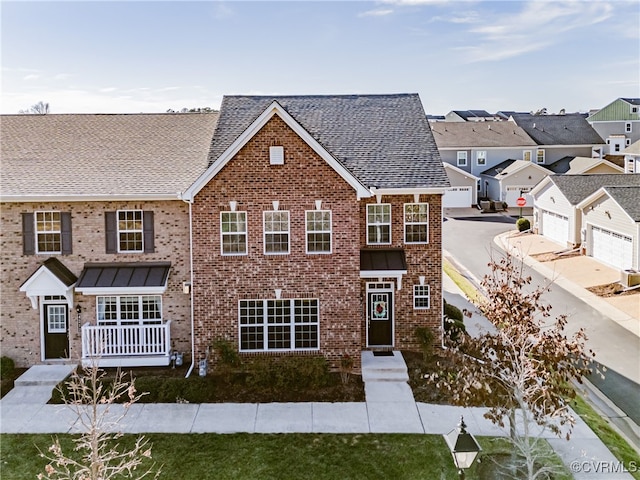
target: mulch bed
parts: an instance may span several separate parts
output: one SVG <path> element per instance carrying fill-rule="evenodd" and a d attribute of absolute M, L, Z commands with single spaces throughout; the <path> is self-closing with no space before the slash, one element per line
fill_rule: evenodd
<path fill-rule="evenodd" d="M 634 290 L 630 290 L 624 291 L 624 287 L 618 282 L 607 284 L 590 287 L 587 288 L 587 290 L 601 297 L 614 297 L 632 295 L 640 295 L 640 287 Z"/>
<path fill-rule="evenodd" d="M 539 262 L 548 262 L 560 260 L 569 258 L 573 258 L 582 255 L 578 252 L 569 253 L 564 255 L 560 255 L 552 252 L 548 252 L 544 253 L 529 255 L 534 259 Z"/>

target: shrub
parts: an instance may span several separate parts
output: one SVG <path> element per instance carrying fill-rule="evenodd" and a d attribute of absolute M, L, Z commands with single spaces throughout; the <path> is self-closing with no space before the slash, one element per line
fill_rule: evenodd
<path fill-rule="evenodd" d="M 11 377 L 15 370 L 15 364 L 12 358 L 3 355 L 0 359 L 0 378 L 4 378 Z"/>
<path fill-rule="evenodd" d="M 241 364 L 241 360 L 239 355 L 235 346 L 232 342 L 224 338 L 220 338 L 213 342 L 213 348 L 217 353 L 221 364 L 231 367 L 237 367 Z"/>
<path fill-rule="evenodd" d="M 257 357 L 252 361 L 247 370 L 248 375 L 247 382 L 260 387 L 271 387 L 275 389 L 283 388 L 293 390 L 301 388 L 311 388 L 322 387 L 330 384 L 331 378 L 329 371 L 329 365 L 324 357 L 283 357 L 279 358 L 269 357 Z"/>
<path fill-rule="evenodd" d="M 423 355 L 424 361 L 428 361 L 432 357 L 433 353 L 433 343 L 435 336 L 433 332 L 430 328 L 426 327 L 418 327 L 415 331 L 415 335 L 419 342 Z"/>
<path fill-rule="evenodd" d="M 530 229 L 530 222 L 527 218 L 522 217 L 517 220 L 516 225 L 517 228 L 519 232 L 525 231 Z"/>
<path fill-rule="evenodd" d="M 444 305 L 444 315 L 448 317 L 449 319 L 456 320 L 462 322 L 463 322 L 463 314 L 461 310 L 457 307 L 451 304 L 449 304 L 445 302 Z"/>

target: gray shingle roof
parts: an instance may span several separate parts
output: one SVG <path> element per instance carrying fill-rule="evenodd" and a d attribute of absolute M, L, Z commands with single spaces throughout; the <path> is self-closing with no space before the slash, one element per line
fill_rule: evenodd
<path fill-rule="evenodd" d="M 418 94 L 393 94 L 386 95 L 252 96 L 225 96 L 221 104 L 220 117 L 212 143 L 209 158 L 210 163 L 216 160 L 251 123 L 274 101 L 278 102 L 302 127 L 357 178 L 368 187 L 393 188 L 448 187 L 449 182 Z"/>
<path fill-rule="evenodd" d="M 559 189 L 572 205 L 576 205 L 587 197 L 595 192 L 602 187 L 607 186 L 632 186 L 636 188 L 640 187 L 640 175 L 636 174 L 583 174 L 581 175 L 552 175 L 548 177 Z M 640 196 L 640 190 L 637 190 L 636 202 Z"/>
<path fill-rule="evenodd" d="M 605 186 L 606 191 L 635 222 L 640 222 L 640 186 Z"/>
<path fill-rule="evenodd" d="M 467 120 L 471 118 L 483 118 L 492 117 L 494 116 L 485 110 L 465 110 L 461 111 L 457 110 L 452 111 L 452 112 L 464 119 Z"/>
<path fill-rule="evenodd" d="M 438 148 L 449 148 L 504 147 L 537 146 L 536 142 L 528 136 L 524 130 L 511 122 L 437 122 L 430 125 Z"/>
<path fill-rule="evenodd" d="M 634 105 L 640 105 L 640 98 L 621 98 L 621 100 Z"/>
<path fill-rule="evenodd" d="M 0 172 L 1 196 L 89 196 L 110 195 L 169 196 L 185 190 L 206 169 L 208 151 L 219 113 L 186 113 L 182 114 L 142 114 L 6 115 L 0 116 L 0 137 L 2 165 Z"/>
<path fill-rule="evenodd" d="M 553 115 L 514 114 L 511 116 L 517 125 L 523 128 L 528 135 L 539 145 L 599 145 L 605 143 L 599 135 L 587 121 L 583 114 L 575 113 L 577 114 Z"/>

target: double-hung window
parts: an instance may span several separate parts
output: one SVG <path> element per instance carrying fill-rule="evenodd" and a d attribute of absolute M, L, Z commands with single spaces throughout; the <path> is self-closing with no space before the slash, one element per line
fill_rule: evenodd
<path fill-rule="evenodd" d="M 127 295 L 125 296 L 98 296 L 96 301 L 97 303 L 97 317 L 98 325 L 129 325 L 158 324 L 162 322 L 162 297 L 159 295 Z"/>
<path fill-rule="evenodd" d="M 243 211 L 239 212 L 221 212 L 221 251 L 222 255 L 243 255 L 247 254 L 247 213 Z"/>
<path fill-rule="evenodd" d="M 526 161 L 530 162 L 532 159 L 532 151 L 530 150 L 524 150 L 523 153 L 523 160 Z"/>
<path fill-rule="evenodd" d="M 486 151 L 477 151 L 476 154 L 476 163 L 478 166 L 482 166 L 486 165 Z"/>
<path fill-rule="evenodd" d="M 632 131 L 632 122 L 626 122 L 625 125 L 625 132 L 627 133 L 631 133 Z"/>
<path fill-rule="evenodd" d="M 536 162 L 539 164 L 544 164 L 545 162 L 545 150 L 543 149 L 538 149 L 536 153 Z"/>
<path fill-rule="evenodd" d="M 331 253 L 332 249 L 332 216 L 330 210 L 310 210 L 305 212 L 306 220 L 306 247 L 307 253 L 320 254 L 327 253 Z"/>
<path fill-rule="evenodd" d="M 277 210 L 273 211 L 267 211 L 263 212 L 264 233 L 264 254 L 289 254 L 289 243 L 290 233 L 289 224 L 289 211 L 282 211 Z"/>
<path fill-rule="evenodd" d="M 461 167 L 467 165 L 467 151 L 457 151 L 457 166 Z"/>
<path fill-rule="evenodd" d="M 61 253 L 62 249 L 62 241 L 61 216 L 60 212 L 54 211 L 42 211 L 35 212 L 36 248 L 36 253 Z"/>
<path fill-rule="evenodd" d="M 391 204 L 369 204 L 367 207 L 367 244 L 391 244 Z"/>
<path fill-rule="evenodd" d="M 414 285 L 414 292 L 413 296 L 414 302 L 414 309 L 430 309 L 430 289 L 429 285 Z"/>
<path fill-rule="evenodd" d="M 143 241 L 143 214 L 142 210 L 121 210 L 117 212 L 118 218 L 118 246 L 119 252 L 125 253 L 144 252 Z"/>
<path fill-rule="evenodd" d="M 317 350 L 319 346 L 319 299 L 270 299 L 268 300 L 239 300 L 240 351 L 301 350 Z"/>
<path fill-rule="evenodd" d="M 404 205 L 404 217 L 405 243 L 428 243 L 428 217 L 429 211 L 427 203 L 408 203 Z"/>

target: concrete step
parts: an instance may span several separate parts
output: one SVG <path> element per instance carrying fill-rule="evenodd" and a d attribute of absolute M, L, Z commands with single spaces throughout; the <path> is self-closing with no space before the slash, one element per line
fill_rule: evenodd
<path fill-rule="evenodd" d="M 37 386 L 49 386 L 52 388 L 69 376 L 77 366 L 75 365 L 59 364 L 61 365 L 36 365 L 31 367 L 15 381 L 14 388 L 20 387 Z"/>
<path fill-rule="evenodd" d="M 394 351 L 391 356 L 377 356 L 371 351 L 362 351 L 362 377 L 364 382 L 372 381 L 405 382 L 409 380 L 406 364 L 400 352 Z"/>

